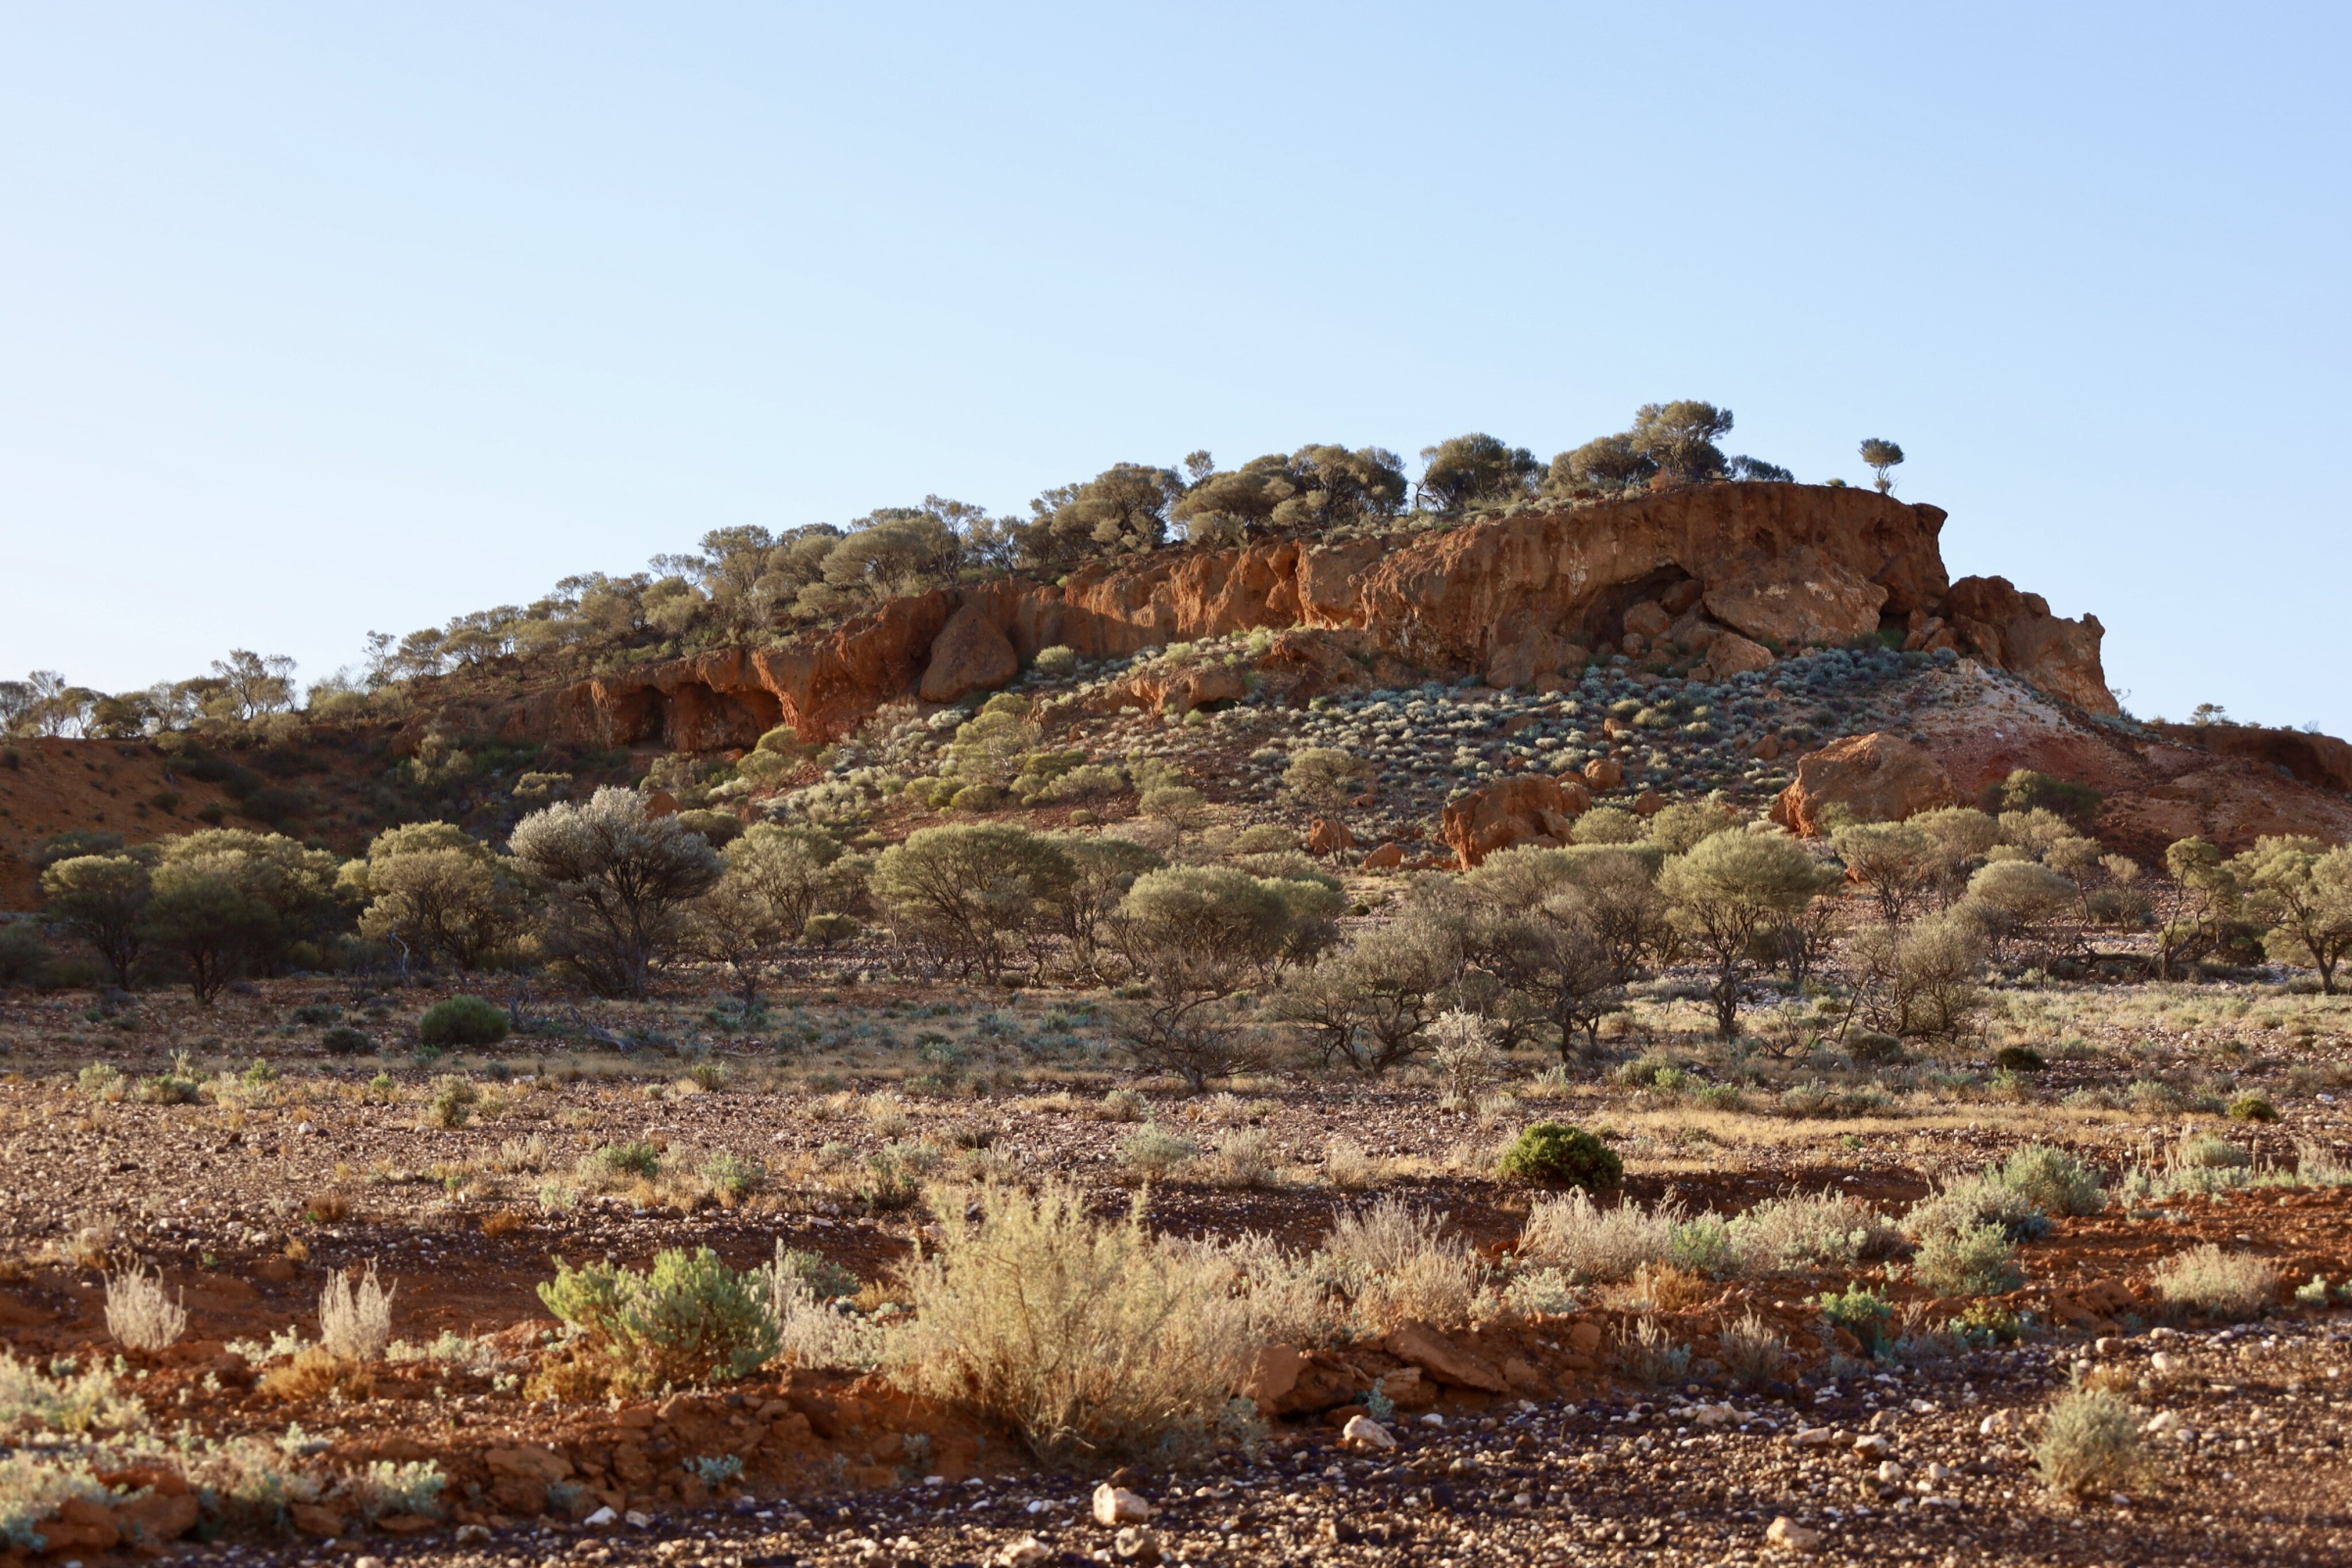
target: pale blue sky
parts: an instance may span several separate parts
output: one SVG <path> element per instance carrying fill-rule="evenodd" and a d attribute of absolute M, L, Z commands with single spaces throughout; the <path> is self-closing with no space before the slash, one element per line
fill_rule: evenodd
<path fill-rule="evenodd" d="M 1277 5 L 59 5 L 0 3 L 0 674 L 40 665 L 110 689 L 194 672 L 232 645 L 294 653 L 310 676 L 355 659 L 368 628 L 399 632 L 541 591 L 570 571 L 631 570 L 717 526 L 835 521 L 937 492 L 1003 508 L 1123 458 L 1169 463 L 1202 445 L 1228 462 L 1317 440 L 1418 448 L 1475 428 L 1549 454 L 1622 423 L 1641 401 L 1705 396 L 1738 412 L 1729 449 L 1859 481 L 1861 436 L 1902 442 L 1901 496 L 1945 506 L 1953 572 L 1997 571 L 2108 626 L 2108 673 L 2143 716 L 2218 700 L 2241 717 L 2348 731 L 2345 11 L 2317 6 L 1856 6 Z"/>

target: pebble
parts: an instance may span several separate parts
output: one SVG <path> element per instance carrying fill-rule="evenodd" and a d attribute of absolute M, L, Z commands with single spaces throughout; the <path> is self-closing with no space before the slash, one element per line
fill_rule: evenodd
<path fill-rule="evenodd" d="M 592 1527 L 603 1527 L 609 1526 L 618 1521 L 620 1516 L 611 1506 L 604 1506 L 590 1514 L 582 1521 L 584 1525 Z"/>
<path fill-rule="evenodd" d="M 1035 1568 L 1048 1561 L 1052 1554 L 1047 1547 L 1032 1533 L 1008 1544 L 994 1558 L 995 1568 Z"/>
<path fill-rule="evenodd" d="M 2014 1429 L 2015 1422 L 2011 1413 L 2007 1410 L 1999 1410 L 1986 1416 L 1979 1425 L 1979 1435 L 1989 1437 L 2004 1435 Z"/>
<path fill-rule="evenodd" d="M 365 1555 L 355 1560 L 352 1568 L 384 1568 L 383 1561 L 380 1556 Z"/>
<path fill-rule="evenodd" d="M 1833 1428 L 1826 1427 L 1818 1427 L 1801 1429 L 1789 1439 L 1793 1445 L 1802 1447 L 1821 1447 L 1834 1444 L 1837 1435 Z"/>
<path fill-rule="evenodd" d="M 1819 1550 L 1823 1539 L 1821 1532 L 1797 1523 L 1786 1516 L 1775 1517 L 1766 1531 L 1766 1541 L 1778 1548 L 1799 1553 L 1810 1553 Z"/>
<path fill-rule="evenodd" d="M 1098 1524 L 1107 1527 L 1148 1521 L 1155 1511 L 1146 1500 L 1132 1491 L 1104 1482 L 1097 1486 L 1092 1497 L 1092 1516 Z"/>
<path fill-rule="evenodd" d="M 1872 1433 L 1857 1438 L 1853 1445 L 1853 1452 L 1865 1458 L 1885 1458 L 1892 1450 L 1892 1444 L 1881 1434 Z"/>
<path fill-rule="evenodd" d="M 1160 1563 L 1161 1551 L 1158 1537 L 1153 1531 L 1137 1525 L 1120 1529 L 1114 1539 L 1113 1553 L 1119 1561 L 1148 1564 Z"/>
<path fill-rule="evenodd" d="M 1397 1440 L 1385 1427 L 1363 1415 L 1350 1416 L 1342 1428 L 1340 1437 L 1344 1446 L 1362 1449 L 1392 1449 L 1397 1447 Z"/>

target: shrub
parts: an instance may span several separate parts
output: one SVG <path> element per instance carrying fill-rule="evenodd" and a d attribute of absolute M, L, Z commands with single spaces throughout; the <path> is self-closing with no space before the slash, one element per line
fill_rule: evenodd
<path fill-rule="evenodd" d="M 1846 1266 L 1867 1258 L 1885 1257 L 1900 1249 L 1901 1235 L 1868 1205 L 1841 1194 L 1819 1194 L 1767 1200 L 1735 1218 L 1729 1225 L 1732 1241 L 1746 1270 L 1760 1272 Z"/>
<path fill-rule="evenodd" d="M 371 1461 L 349 1477 L 338 1491 L 360 1518 L 370 1521 L 394 1515 L 438 1516 L 446 1479 L 436 1460 L 397 1461 L 379 1459 Z"/>
<path fill-rule="evenodd" d="M 1439 1104 L 1442 1109 L 1467 1109 L 1475 1103 L 1479 1093 L 1493 1078 L 1496 1063 L 1493 1027 L 1475 1014 L 1459 1009 L 1441 1013 L 1429 1029 L 1433 1043 L 1432 1054 L 1440 1083 Z"/>
<path fill-rule="evenodd" d="M 1076 670 L 1077 656 L 1073 649 L 1066 645 L 1056 644 L 1039 649 L 1033 661 L 1033 668 L 1041 674 L 1056 679 L 1066 677 Z"/>
<path fill-rule="evenodd" d="M 1576 1281 L 1611 1282 L 1624 1280 L 1644 1265 L 1666 1259 L 1672 1246 L 1675 1226 L 1674 1211 L 1650 1211 L 1631 1201 L 1605 1208 L 1596 1205 L 1584 1190 L 1576 1190 L 1557 1200 L 1540 1199 L 1532 1205 L 1519 1242 L 1519 1254 L 1523 1260 L 1559 1268 Z"/>
<path fill-rule="evenodd" d="M 786 1249 L 780 1240 L 772 1268 L 799 1283 L 817 1301 L 829 1301 L 854 1297 L 862 1287 L 858 1276 L 814 1252 Z"/>
<path fill-rule="evenodd" d="M 506 1010 L 478 997 L 458 996 L 437 1002 L 425 1011 L 418 1023 L 418 1040 L 424 1044 L 443 1047 L 479 1047 L 497 1043 L 508 1037 L 510 1021 Z"/>
<path fill-rule="evenodd" d="M 365 1053 L 373 1049 L 373 1043 L 370 1036 L 360 1029 L 347 1025 L 338 1025 L 324 1031 L 320 1038 L 320 1046 L 331 1055 L 353 1055 Z"/>
<path fill-rule="evenodd" d="M 778 1349 L 777 1331 L 766 1308 L 766 1292 L 753 1275 L 736 1273 L 707 1249 L 661 1250 L 644 1273 L 602 1261 L 576 1270 L 560 1260 L 557 1279 L 538 1287 L 541 1299 L 554 1315 L 586 1331 L 588 1356 L 601 1360 L 606 1382 L 617 1393 L 728 1381 L 746 1375 L 766 1363 Z"/>
<path fill-rule="evenodd" d="M 470 1081 L 459 1076 L 445 1075 L 435 1079 L 427 1110 L 427 1119 L 433 1126 L 446 1130 L 462 1127 L 470 1118 L 474 1106 L 480 1101 L 480 1092 Z"/>
<path fill-rule="evenodd" d="M 1120 1222 L 1091 1219 L 1080 1193 L 1055 1187 L 1032 1195 L 992 1187 L 980 1194 L 973 1218 L 961 1206 L 947 1207 L 936 1249 L 906 1270 L 916 1320 L 890 1347 L 897 1376 L 909 1390 L 958 1404 L 1011 1425 L 1038 1457 L 1171 1454 L 1208 1437 L 1260 1349 L 1244 1301 L 1233 1295 L 1230 1264 L 1216 1256 L 1150 1236 L 1138 1207 Z"/>
<path fill-rule="evenodd" d="M 2033 1458 L 2045 1485 L 2061 1495 L 2076 1496 L 2110 1490 L 2136 1479 L 2147 1468 L 2137 1418 L 2130 1406 L 2112 1390 L 2081 1385 L 2063 1393 L 2053 1400 L 2045 1416 L 2042 1433 L 2033 1446 Z"/>
<path fill-rule="evenodd" d="M 1875 1291 L 1854 1284 L 1842 1293 L 1823 1291 L 1817 1301 L 1822 1316 L 1832 1326 L 1852 1334 L 1866 1353 L 1874 1355 L 1884 1338 L 1885 1329 L 1893 1313 L 1890 1304 Z"/>
<path fill-rule="evenodd" d="M 765 1188 L 769 1173 L 762 1164 L 722 1150 L 709 1158 L 703 1167 L 703 1176 L 720 1201 L 730 1207 Z"/>
<path fill-rule="evenodd" d="M 1622 1161 L 1599 1137 L 1580 1128 L 1547 1122 L 1527 1126 L 1504 1153 L 1496 1167 L 1503 1177 L 1594 1190 L 1613 1189 L 1622 1184 Z"/>
<path fill-rule="evenodd" d="M 1998 1169 L 1997 1180 L 2048 1215 L 2084 1216 L 2098 1213 L 2105 1206 L 2105 1193 L 2100 1177 L 2072 1153 L 2047 1145 L 2033 1145 L 2015 1150 Z"/>
<path fill-rule="evenodd" d="M 1125 1167 L 1150 1179 L 1164 1178 L 1183 1164 L 1198 1156 L 1200 1151 L 1192 1141 L 1161 1128 L 1155 1123 L 1144 1123 L 1121 1140 L 1118 1157 Z"/>
<path fill-rule="evenodd" d="M 1939 1296 L 1975 1296 L 2000 1294 L 2023 1285 L 2023 1274 L 2015 1262 L 2015 1244 L 2001 1225 L 1989 1222 L 1966 1230 L 1932 1235 L 1921 1243 L 1912 1266 L 1919 1284 Z"/>
<path fill-rule="evenodd" d="M 2217 1244 L 2209 1243 L 2167 1259 L 2154 1272 L 2153 1280 L 2160 1297 L 2168 1303 L 2203 1317 L 2244 1321 L 2260 1315 L 2270 1302 L 2277 1282 L 2277 1268 L 2267 1260 L 2247 1254 L 2224 1254 Z"/>
<path fill-rule="evenodd" d="M 348 1275 L 340 1269 L 331 1274 L 320 1300 L 320 1344 L 332 1354 L 351 1362 L 364 1363 L 380 1357 L 391 1339 L 391 1307 L 394 1291 L 380 1285 L 373 1263 L 368 1264 L 355 1290 Z"/>
<path fill-rule="evenodd" d="M 1352 1297 L 1349 1312 L 1353 1332 L 1367 1335 L 1383 1333 L 1408 1321 L 1422 1321 L 1443 1330 L 1465 1324 L 1476 1300 L 1483 1266 L 1458 1239 L 1444 1235 L 1440 1218 L 1386 1197 L 1364 1208 L 1341 1215 L 1327 1241 L 1323 1253 Z"/>
<path fill-rule="evenodd" d="M 1948 1239 L 1988 1225 L 1999 1228 L 2011 1241 L 2033 1240 L 2047 1233 L 2050 1222 L 2028 1197 L 2000 1181 L 1995 1174 L 1988 1173 L 1958 1180 L 1915 1204 L 1904 1217 L 1903 1228 L 1924 1244 L 1930 1239 Z"/>
<path fill-rule="evenodd" d="M 1785 1337 L 1750 1309 L 1741 1319 L 1724 1324 L 1718 1331 L 1717 1358 L 1721 1363 L 1727 1377 L 1735 1385 L 1748 1389 L 1759 1389 L 1781 1378 L 1789 1362 L 1789 1349 Z"/>
<path fill-rule="evenodd" d="M 1618 1370 L 1628 1381 L 1646 1387 L 1680 1383 L 1686 1377 L 1691 1354 L 1687 1346 L 1672 1344 L 1665 1329 L 1655 1319 L 1643 1316 L 1628 1328 L 1622 1328 L 1614 1359 Z"/>
<path fill-rule="evenodd" d="M 162 1351 L 176 1342 L 185 1329 L 187 1318 L 184 1306 L 166 1296 L 160 1270 L 152 1274 L 135 1269 L 128 1273 L 107 1276 L 105 1317 L 110 1333 L 125 1347 L 145 1351 Z"/>
<path fill-rule="evenodd" d="M 30 919 L 0 923 L 0 991 L 19 985 L 37 984 L 47 972 L 52 955 L 35 925 Z"/>
<path fill-rule="evenodd" d="M 2235 1099 L 2226 1107 L 2229 1119 L 2244 1122 L 2269 1123 L 2278 1120 L 2278 1112 L 2273 1103 L 2263 1096 L 2248 1094 Z"/>
<path fill-rule="evenodd" d="M 841 913 L 821 913 L 808 916 L 803 922 L 801 930 L 802 940 L 809 946 L 820 948 L 829 947 L 856 936 L 861 925 L 855 916 Z"/>
<path fill-rule="evenodd" d="M 658 1171 L 661 1160 L 661 1150 L 649 1142 L 633 1140 L 604 1145 L 590 1157 L 604 1172 L 614 1176 L 630 1176 L 651 1179 Z"/>
<path fill-rule="evenodd" d="M 2046 1061 L 2037 1051 L 2029 1046 L 2012 1045 L 2000 1048 L 1994 1052 L 1993 1062 L 1998 1069 L 2012 1071 L 2040 1071 L 2045 1069 Z"/>

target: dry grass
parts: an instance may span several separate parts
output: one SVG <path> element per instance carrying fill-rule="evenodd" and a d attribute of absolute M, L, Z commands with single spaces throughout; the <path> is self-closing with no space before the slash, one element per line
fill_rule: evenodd
<path fill-rule="evenodd" d="M 135 1268 L 129 1272 L 107 1276 L 105 1316 L 110 1333 L 127 1348 L 152 1352 L 160 1351 L 177 1342 L 186 1328 L 187 1315 L 183 1304 L 167 1296 L 160 1270 L 152 1274 Z"/>
<path fill-rule="evenodd" d="M 1323 1167 L 1326 1179 L 1333 1187 L 1348 1191 L 1361 1190 L 1378 1184 L 1381 1174 L 1381 1165 L 1370 1155 L 1363 1145 L 1351 1139 L 1335 1136 L 1328 1141 Z"/>
<path fill-rule="evenodd" d="M 391 1338 L 391 1308 L 394 1291 L 381 1286 L 373 1262 L 369 1263 L 355 1290 L 350 1276 L 340 1270 L 331 1275 L 320 1301 L 320 1343 L 326 1350 L 350 1362 L 365 1363 L 380 1358 Z"/>
<path fill-rule="evenodd" d="M 2224 1253 L 2217 1244 L 2209 1243 L 2167 1259 L 2155 1271 L 2152 1279 L 2161 1298 L 2169 1304 L 2201 1316 L 2240 1321 L 2258 1316 L 2269 1305 L 2277 1286 L 2277 1268 L 2269 1261 L 2251 1255 Z"/>
<path fill-rule="evenodd" d="M 1613 1310 L 1636 1312 L 1680 1311 L 1704 1301 L 1713 1294 L 1713 1288 L 1700 1276 L 1665 1262 L 1643 1263 L 1627 1279 L 1602 1294 L 1601 1304 Z"/>
<path fill-rule="evenodd" d="M 1208 1437 L 1260 1348 L 1245 1304 L 1232 1293 L 1230 1268 L 1215 1256 L 1154 1239 L 1135 1210 L 1122 1221 L 1100 1222 L 1087 1215 L 1081 1194 L 1055 1187 L 1035 1195 L 992 1187 L 978 1195 L 974 1219 L 962 1205 L 945 1205 L 938 1249 L 906 1270 L 916 1321 L 895 1337 L 889 1355 L 898 1379 L 911 1390 L 966 1406 L 1012 1425 L 1040 1457 L 1145 1453 L 1182 1448 Z"/>
<path fill-rule="evenodd" d="M 1759 1389 L 1782 1377 L 1788 1366 L 1790 1353 L 1786 1338 L 1751 1309 L 1739 1319 L 1726 1324 L 1718 1330 L 1717 1356 L 1731 1381 L 1743 1388 Z"/>

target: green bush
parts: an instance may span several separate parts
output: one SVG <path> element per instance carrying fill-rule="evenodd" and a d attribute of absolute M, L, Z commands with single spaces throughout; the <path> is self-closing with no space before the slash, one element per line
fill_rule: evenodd
<path fill-rule="evenodd" d="M 1823 1291 L 1817 1301 L 1822 1317 L 1834 1327 L 1852 1333 L 1866 1354 L 1874 1355 L 1885 1337 L 1885 1330 L 1893 1313 L 1891 1306 L 1876 1291 L 1855 1285 L 1842 1293 Z"/>
<path fill-rule="evenodd" d="M 541 1301 L 555 1316 L 587 1332 L 592 1354 L 605 1358 L 614 1391 L 641 1391 L 738 1379 L 756 1370 L 776 1354 L 778 1340 L 757 1274 L 739 1274 L 706 1249 L 661 1250 L 644 1274 L 604 1261 L 576 1270 L 560 1260 L 557 1279 L 538 1287 Z"/>
<path fill-rule="evenodd" d="M 339 1025 L 325 1031 L 320 1038 L 320 1044 L 330 1054 L 352 1055 L 364 1053 L 373 1049 L 373 1040 L 363 1030 L 348 1025 Z"/>
<path fill-rule="evenodd" d="M 471 1082 L 460 1076 L 446 1075 L 435 1080 L 426 1114 L 432 1125 L 447 1131 L 465 1126 L 480 1097 L 480 1092 Z"/>
<path fill-rule="evenodd" d="M 705 809 L 694 809 L 676 813 L 679 824 L 690 831 L 698 833 L 714 847 L 722 846 L 744 833 L 744 823 L 732 813 Z"/>
<path fill-rule="evenodd" d="M 1988 1223 L 1963 1231 L 1933 1235 L 1921 1243 L 1914 1261 L 1915 1276 L 1923 1287 L 1942 1297 L 1998 1295 L 2022 1286 L 2024 1277 L 2015 1262 L 2016 1246 L 2000 1224 Z"/>
<path fill-rule="evenodd" d="M 52 956 L 33 921 L 24 920 L 0 925 L 0 991 L 17 985 L 37 985 L 47 970 Z"/>
<path fill-rule="evenodd" d="M 505 1010 L 482 998 L 471 996 L 458 996 L 436 1003 L 424 1013 L 418 1023 L 418 1038 L 423 1044 L 442 1047 L 491 1045 L 504 1040 L 509 1032 L 509 1020 Z"/>
<path fill-rule="evenodd" d="M 1622 1163 L 1618 1155 L 1593 1134 L 1583 1130 L 1554 1123 L 1538 1123 L 1523 1129 L 1498 1162 L 1498 1174 L 1503 1177 L 1597 1190 L 1612 1189 L 1622 1184 Z"/>
<path fill-rule="evenodd" d="M 2011 1046 L 2001 1047 L 1994 1053 L 1993 1061 L 1997 1068 L 2011 1071 L 2039 1071 L 2045 1069 L 2046 1063 L 2042 1055 L 2031 1046 Z"/>
<path fill-rule="evenodd" d="M 2235 1099 L 2226 1107 L 2229 1119 L 2244 1122 L 2270 1123 L 2278 1120 L 2278 1112 L 2273 1103 L 2262 1096 L 2248 1094 Z"/>
<path fill-rule="evenodd" d="M 653 1144 L 642 1140 L 605 1145 L 592 1156 L 604 1170 L 614 1175 L 628 1175 L 649 1178 L 657 1174 L 662 1152 Z"/>
<path fill-rule="evenodd" d="M 2046 1145 L 2033 1145 L 2015 1150 L 1994 1174 L 2000 1184 L 2023 1197 L 2044 1215 L 2084 1216 L 2099 1212 L 2105 1206 L 2105 1193 L 2099 1176 L 2070 1152 Z"/>
<path fill-rule="evenodd" d="M 827 947 L 855 936 L 859 931 L 859 923 L 853 915 L 836 913 L 823 913 L 810 915 L 804 920 L 801 935 L 803 942 L 816 947 Z"/>
<path fill-rule="evenodd" d="M 2147 1473 L 2149 1465 L 2140 1437 L 2138 1416 L 2128 1403 L 2112 1390 L 2080 1385 L 2060 1395 L 2050 1406 L 2040 1439 L 2033 1446 L 2033 1458 L 2047 1488 L 2063 1496 L 2088 1495 L 2132 1483 Z"/>

